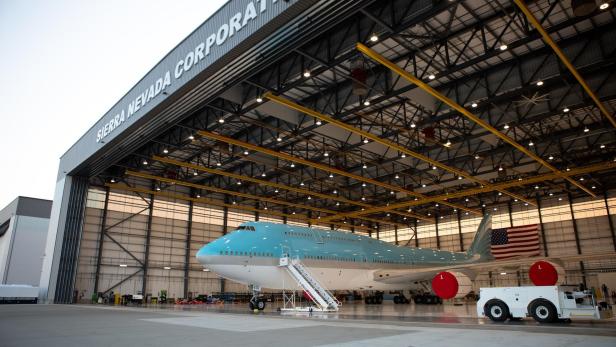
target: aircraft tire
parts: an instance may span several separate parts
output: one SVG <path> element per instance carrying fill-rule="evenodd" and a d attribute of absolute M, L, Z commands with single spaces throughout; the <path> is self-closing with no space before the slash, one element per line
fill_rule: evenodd
<path fill-rule="evenodd" d="M 415 304 L 422 304 L 424 303 L 423 296 L 418 295 L 413 298 Z"/>
<path fill-rule="evenodd" d="M 249 301 L 249 307 L 252 312 L 255 308 L 255 306 L 253 302 L 251 301 Z"/>
<path fill-rule="evenodd" d="M 433 304 L 433 297 L 429 295 L 426 295 L 423 299 L 425 300 L 423 300 L 425 304 L 429 305 Z"/>
<path fill-rule="evenodd" d="M 261 299 L 260 298 L 257 302 L 257 308 L 259 311 L 263 311 L 266 305 L 266 304 L 265 300 Z"/>
<path fill-rule="evenodd" d="M 375 304 L 381 305 L 383 302 L 383 298 L 380 294 L 379 296 L 376 296 L 375 299 Z"/>
<path fill-rule="evenodd" d="M 401 303 L 400 300 L 399 296 L 394 296 L 393 300 L 394 304 L 399 304 Z"/>

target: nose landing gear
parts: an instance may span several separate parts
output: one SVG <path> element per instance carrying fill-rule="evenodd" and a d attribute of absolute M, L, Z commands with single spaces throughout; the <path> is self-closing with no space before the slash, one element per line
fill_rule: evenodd
<path fill-rule="evenodd" d="M 266 305 L 266 300 L 262 296 L 260 292 L 261 292 L 261 288 L 257 286 L 253 285 L 250 285 L 249 288 L 250 288 L 252 292 L 252 296 L 249 302 L 249 307 L 251 311 L 257 310 L 262 311 L 263 311 Z"/>

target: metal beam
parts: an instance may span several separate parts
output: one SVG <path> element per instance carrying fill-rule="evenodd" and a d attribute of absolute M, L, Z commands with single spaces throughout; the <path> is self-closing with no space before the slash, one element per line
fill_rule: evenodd
<path fill-rule="evenodd" d="M 441 101 L 467 118 L 490 132 L 505 142 L 509 144 L 518 150 L 552 171 L 593 197 L 597 197 L 595 193 L 569 177 L 552 165 L 508 136 L 498 130 L 466 109 L 466 108 L 440 93 L 426 83 L 404 70 L 375 51 L 358 42 L 357 49 L 372 59 L 387 67 L 404 78 L 409 82 L 414 84 L 434 97 Z M 507 192 L 502 192 L 511 195 Z"/>
<path fill-rule="evenodd" d="M 275 204 L 296 207 L 300 209 L 312 210 L 315 211 L 335 215 L 339 213 L 338 211 L 314 207 L 309 205 L 305 205 L 292 203 L 282 200 L 274 199 L 250 194 L 231 191 L 204 185 L 160 176 L 153 175 L 145 173 L 132 171 L 126 171 L 125 174 L 129 176 L 138 177 L 166 183 L 175 184 L 196 189 L 209 190 L 228 195 L 238 196 L 257 201 L 266 201 Z M 366 217 L 362 217 L 361 219 L 372 222 L 381 222 L 383 221 Z M 427 220 L 429 218 L 418 215 L 412 214 L 414 218 L 419 218 Z M 403 226 L 404 224 L 393 222 L 388 222 L 388 224 L 400 225 Z"/>
<path fill-rule="evenodd" d="M 192 237 L 193 208 L 194 202 L 189 200 L 188 205 L 189 203 L 188 218 L 186 232 L 185 254 L 184 271 L 184 299 L 188 299 L 189 277 L 190 253 Z"/>
<path fill-rule="evenodd" d="M 343 129 L 374 141 L 397 151 L 408 155 L 454 174 L 458 177 L 462 177 L 481 185 L 486 186 L 490 186 L 489 182 L 476 178 L 467 172 L 444 164 L 419 153 L 410 150 L 406 147 L 400 145 L 387 139 L 382 138 L 378 136 L 326 115 L 300 105 L 288 99 L 276 96 L 269 92 L 267 92 L 264 97 L 276 103 L 306 114 L 321 120 L 335 125 Z M 533 204 L 533 202 L 527 200 L 523 197 L 503 190 L 502 193 L 523 201 Z"/>
<path fill-rule="evenodd" d="M 607 217 L 610 229 L 611 236 L 613 244 L 614 249 L 616 252 L 616 235 L 614 225 L 612 218 L 610 214 L 610 210 L 608 200 L 608 195 L 606 190 L 604 193 L 604 201 L 606 209 Z"/>
<path fill-rule="evenodd" d="M 541 35 L 543 39 L 554 51 L 558 57 L 571 73 L 597 106 L 604 117 L 608 119 L 613 126 L 616 127 L 616 120 L 612 114 L 610 113 L 584 79 L 558 45 L 550 36 L 528 8 L 523 0 L 514 0 L 514 3 L 518 6 L 529 21 Z"/>
<path fill-rule="evenodd" d="M 338 196 L 325 194 L 308 190 L 308 189 L 292 187 L 290 186 L 251 177 L 228 172 L 222 170 L 212 169 L 203 166 L 185 162 L 169 158 L 157 156 L 153 156 L 151 159 L 164 163 L 170 164 L 195 170 L 228 177 L 243 181 L 276 188 L 316 197 L 342 202 L 353 205 L 360 206 L 364 208 L 369 208 L 373 205 L 355 201 Z M 394 213 L 404 216 L 413 218 L 426 219 L 425 217 L 414 214 L 399 212 Z"/>
<path fill-rule="evenodd" d="M 527 178 L 508 181 L 478 188 L 474 188 L 446 194 L 436 195 L 422 201 L 410 201 L 393 204 L 386 206 L 381 206 L 361 211 L 357 211 L 340 214 L 336 217 L 346 218 L 347 217 L 356 217 L 361 215 L 393 210 L 400 208 L 406 208 L 431 202 L 439 202 L 447 199 L 451 199 L 469 196 L 478 194 L 536 183 L 561 178 L 561 175 L 556 173 L 547 173 Z M 568 177 L 605 170 L 611 170 L 616 169 L 616 162 L 611 161 L 573 169 L 562 174 Z M 324 218 L 325 221 L 332 220 L 329 216 Z"/>
<path fill-rule="evenodd" d="M 239 204 L 235 205 L 209 199 L 191 197 L 179 194 L 148 190 L 149 189 L 132 187 L 120 184 L 105 184 L 113 189 L 146 194 L 174 199 L 196 202 L 219 207 L 228 208 L 252 212 L 258 211 L 257 209 Z M 307 216 L 297 215 L 291 215 L 269 210 L 268 209 L 267 214 L 280 217 L 285 217 L 308 222 Z M 322 223 L 317 220 L 317 224 L 330 226 L 329 225 L 345 228 L 350 227 L 343 223 Z M 372 230 L 367 227 L 355 226 L 365 231 Z M 107 235 L 105 236 L 109 237 L 111 236 Z"/>
<path fill-rule="evenodd" d="M 104 206 L 101 219 L 101 231 L 100 231 L 98 248 L 96 268 L 95 273 L 94 294 L 98 294 L 100 275 L 101 264 L 105 231 L 106 233 L 106 223 L 108 207 L 109 197 L 110 192 L 109 187 L 105 187 L 105 197 Z"/>
<path fill-rule="evenodd" d="M 151 234 L 153 214 L 154 202 L 154 195 L 150 193 L 150 199 L 148 215 L 147 223 L 146 228 L 146 241 L 144 251 L 143 271 L 142 282 L 142 290 L 141 292 L 144 297 L 146 297 L 146 293 L 148 276 L 150 243 L 151 241 Z"/>
<path fill-rule="evenodd" d="M 427 197 L 423 194 L 406 189 L 402 187 L 383 182 L 368 178 L 342 170 L 323 164 L 301 158 L 282 152 L 273 150 L 211 132 L 207 131 L 198 131 L 199 135 L 244 148 L 253 151 L 263 153 L 281 159 L 314 168 L 330 173 L 350 178 L 387 189 L 391 191 L 395 191 L 402 192 L 414 197 L 423 198 Z M 461 209 L 481 216 L 481 212 L 467 207 L 463 205 L 445 202 L 443 204 L 450 206 L 457 209 Z"/>

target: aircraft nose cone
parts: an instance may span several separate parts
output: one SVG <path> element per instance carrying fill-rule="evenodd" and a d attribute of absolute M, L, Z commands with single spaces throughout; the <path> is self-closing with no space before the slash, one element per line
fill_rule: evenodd
<path fill-rule="evenodd" d="M 198 261 L 202 264 L 211 264 L 214 256 L 216 256 L 218 253 L 215 246 L 211 243 L 204 246 L 197 252 L 196 257 Z"/>

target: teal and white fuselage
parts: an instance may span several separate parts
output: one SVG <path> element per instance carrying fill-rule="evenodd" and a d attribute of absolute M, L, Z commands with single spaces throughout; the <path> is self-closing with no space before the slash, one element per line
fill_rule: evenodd
<path fill-rule="evenodd" d="M 196 255 L 200 263 L 221 276 L 240 283 L 273 289 L 293 289 L 296 285 L 285 269 L 279 266 L 279 259 L 287 255 L 291 258 L 299 258 L 303 264 L 319 282 L 331 290 L 397 290 L 413 288 L 416 281 L 423 280 L 436 273 L 420 271 L 424 269 L 484 261 L 483 256 L 474 251 L 482 241 L 476 239 L 468 252 L 453 252 L 428 249 L 402 247 L 357 234 L 265 222 L 246 222 L 234 231 L 202 247 Z M 388 271 L 395 271 L 414 269 L 417 275 L 404 276 L 403 281 L 387 281 Z"/>

